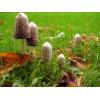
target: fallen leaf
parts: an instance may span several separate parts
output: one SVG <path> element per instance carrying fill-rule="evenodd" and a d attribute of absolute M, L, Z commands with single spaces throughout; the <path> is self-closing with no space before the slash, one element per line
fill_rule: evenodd
<path fill-rule="evenodd" d="M 16 67 L 20 67 L 24 65 L 26 63 L 31 61 L 31 59 L 29 55 L 27 54 L 21 54 L 9 52 L 7 53 L 0 53 L 0 63 L 1 61 L 0 66 L 0 75 L 1 75 L 8 72 L 12 70 Z"/>
<path fill-rule="evenodd" d="M 99 37 L 95 36 L 92 32 L 91 35 L 89 37 L 90 40 L 95 40 L 93 41 L 99 42 Z"/>
<path fill-rule="evenodd" d="M 82 34 L 82 41 L 85 42 L 93 40 L 94 41 L 98 42 L 99 41 L 99 37 L 95 36 L 92 32 L 91 35 Z"/>
<path fill-rule="evenodd" d="M 88 41 L 89 41 L 89 37 L 84 33 L 82 35 L 82 40 L 83 42 Z"/>
<path fill-rule="evenodd" d="M 85 69 L 89 67 L 90 67 L 91 63 L 86 63 L 81 59 L 83 58 L 77 57 L 70 57 L 68 58 L 71 63 L 71 65 L 77 67 L 81 69 Z"/>
<path fill-rule="evenodd" d="M 60 79 L 58 83 L 58 86 L 63 87 L 64 87 L 68 86 L 70 81 L 69 80 L 68 74 L 65 72 L 64 72 Z"/>
<path fill-rule="evenodd" d="M 69 71 L 65 72 L 64 72 L 61 77 L 58 83 L 58 86 L 61 87 L 79 87 L 83 85 L 84 80 L 83 73 L 79 73 L 79 75 L 77 76 L 71 72 Z"/>
<path fill-rule="evenodd" d="M 72 72 L 68 71 L 67 73 L 69 77 L 69 79 L 70 81 L 68 86 L 70 87 L 74 87 L 77 86 L 77 82 L 76 77 Z"/>
<path fill-rule="evenodd" d="M 58 83 L 58 86 L 63 87 L 70 87 L 74 86 L 74 88 L 77 84 L 76 76 L 71 72 L 67 71 L 69 72 L 64 72 L 60 79 Z"/>
<path fill-rule="evenodd" d="M 30 56 L 28 54 L 24 54 L 12 53 L 0 53 L 0 59 L 1 59 L 3 64 L 6 65 L 20 64 L 21 65 L 27 61 L 28 61 Z"/>

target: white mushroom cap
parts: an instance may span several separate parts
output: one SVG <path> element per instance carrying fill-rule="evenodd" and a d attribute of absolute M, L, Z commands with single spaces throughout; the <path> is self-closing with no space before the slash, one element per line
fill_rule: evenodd
<path fill-rule="evenodd" d="M 56 37 L 57 38 L 63 38 L 64 36 L 64 32 L 60 32 Z"/>
<path fill-rule="evenodd" d="M 42 47 L 42 53 L 41 58 L 43 63 L 44 62 L 49 61 L 49 63 L 52 58 L 52 47 L 50 43 L 49 42 L 45 42 Z"/>
<path fill-rule="evenodd" d="M 37 34 L 38 30 L 38 26 L 33 22 L 30 22 L 29 25 L 29 32 L 32 34 Z"/>
<path fill-rule="evenodd" d="M 57 59 L 58 63 L 58 66 L 62 68 L 64 67 L 65 63 L 65 56 L 62 54 L 60 54 Z"/>
<path fill-rule="evenodd" d="M 27 15 L 23 13 L 19 13 L 16 17 L 16 18 L 20 17 L 21 19 L 21 17 L 26 19 L 27 21 L 28 19 Z"/>
<path fill-rule="evenodd" d="M 81 43 L 82 39 L 81 35 L 78 33 L 77 33 L 74 38 L 74 43 L 76 44 Z"/>

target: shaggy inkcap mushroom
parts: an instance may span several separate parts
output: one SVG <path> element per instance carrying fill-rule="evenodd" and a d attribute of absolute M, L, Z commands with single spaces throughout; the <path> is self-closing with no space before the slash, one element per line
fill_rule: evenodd
<path fill-rule="evenodd" d="M 28 29 L 28 20 L 27 16 L 23 13 L 19 13 L 16 18 L 15 27 L 15 38 L 18 39 L 25 39 L 30 37 Z"/>
<path fill-rule="evenodd" d="M 65 58 L 63 54 L 61 54 L 59 55 L 57 61 L 58 59 L 58 66 L 62 68 L 64 67 L 65 63 Z"/>
<path fill-rule="evenodd" d="M 30 38 L 28 38 L 26 39 L 28 47 L 29 46 L 36 46 L 38 39 L 38 34 L 37 36 L 38 30 L 38 28 L 36 24 L 32 22 L 30 22 L 29 27 Z"/>
<path fill-rule="evenodd" d="M 15 38 L 17 39 L 21 39 L 22 40 L 22 44 L 21 51 L 24 52 L 25 48 L 25 44 L 26 40 L 25 39 L 30 37 L 29 31 L 28 27 L 29 27 L 28 19 L 26 15 L 23 13 L 19 13 L 16 18 L 15 27 Z"/>
<path fill-rule="evenodd" d="M 42 47 L 42 52 L 41 56 L 42 62 L 50 62 L 52 58 L 52 47 L 50 43 L 46 42 L 45 42 Z"/>
<path fill-rule="evenodd" d="M 78 33 L 77 33 L 74 38 L 74 43 L 77 44 L 81 43 L 82 42 L 82 38 L 80 34 Z"/>

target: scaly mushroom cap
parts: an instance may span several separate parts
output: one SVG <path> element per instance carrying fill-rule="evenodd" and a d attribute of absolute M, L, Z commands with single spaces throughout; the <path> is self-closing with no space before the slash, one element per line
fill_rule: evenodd
<path fill-rule="evenodd" d="M 25 39 L 30 37 L 29 30 L 28 26 L 29 27 L 28 19 L 27 16 L 23 13 L 19 13 L 16 18 L 15 27 L 15 38 L 18 39 Z"/>
<path fill-rule="evenodd" d="M 41 56 L 42 62 L 47 62 L 45 61 L 50 62 L 52 58 L 52 47 L 50 43 L 46 42 L 45 42 L 42 47 L 42 51 Z"/>
<path fill-rule="evenodd" d="M 37 44 L 38 38 L 38 34 L 37 36 L 38 30 L 38 28 L 36 24 L 32 22 L 30 22 L 29 27 L 30 38 L 28 38 L 26 39 L 27 45 L 31 46 L 35 46 Z"/>
<path fill-rule="evenodd" d="M 58 66 L 60 67 L 64 67 L 65 63 L 65 58 L 63 54 L 61 54 L 59 55 L 57 61 L 58 59 Z"/>

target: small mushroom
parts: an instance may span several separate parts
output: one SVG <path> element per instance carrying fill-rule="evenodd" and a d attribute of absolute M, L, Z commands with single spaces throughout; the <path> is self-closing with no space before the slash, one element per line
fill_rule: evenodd
<path fill-rule="evenodd" d="M 49 42 L 45 42 L 42 47 L 42 50 L 41 59 L 43 63 L 46 62 L 50 62 L 52 58 L 52 47 L 50 43 Z"/>
<path fill-rule="evenodd" d="M 57 62 L 58 60 L 58 66 L 61 68 L 63 68 L 65 64 L 65 58 L 63 54 L 60 54 L 58 57 Z"/>
<path fill-rule="evenodd" d="M 61 32 L 56 36 L 54 37 L 57 38 L 63 38 L 65 34 L 63 33 L 65 32 Z"/>
<path fill-rule="evenodd" d="M 15 27 L 15 38 L 17 39 L 21 39 L 22 41 L 21 50 L 23 54 L 25 51 L 26 40 L 25 39 L 30 37 L 29 30 L 28 26 L 29 28 L 28 18 L 24 13 L 20 13 L 16 16 Z"/>
<path fill-rule="evenodd" d="M 32 45 L 33 47 L 37 45 L 38 39 L 38 33 L 37 35 L 38 31 L 38 27 L 34 22 L 30 22 L 29 25 L 29 30 L 30 38 L 27 38 L 26 41 L 28 46 L 30 46 L 30 50 L 29 53 L 34 53 L 32 50 L 33 50 Z M 34 54 L 34 55 L 35 55 L 36 54 Z"/>
<path fill-rule="evenodd" d="M 82 38 L 80 34 L 78 32 L 74 37 L 74 43 L 75 45 L 78 44 L 82 42 Z"/>

